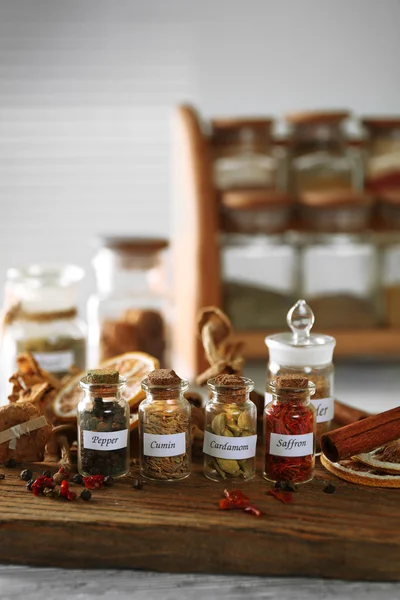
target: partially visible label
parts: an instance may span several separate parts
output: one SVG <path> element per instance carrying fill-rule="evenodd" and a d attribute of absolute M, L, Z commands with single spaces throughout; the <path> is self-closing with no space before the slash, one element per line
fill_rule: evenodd
<path fill-rule="evenodd" d="M 107 451 L 123 449 L 127 447 L 128 437 L 128 429 L 112 432 L 96 432 L 84 430 L 83 433 L 83 445 L 85 449 Z"/>
<path fill-rule="evenodd" d="M 267 392 L 265 392 L 265 397 L 264 406 L 265 406 L 270 402 L 271 402 L 273 398 L 271 393 Z"/>
<path fill-rule="evenodd" d="M 39 364 L 41 368 L 51 373 L 67 371 L 73 366 L 74 362 L 74 353 L 70 351 L 59 351 L 57 352 L 34 352 L 33 355 Z"/>
<path fill-rule="evenodd" d="M 231 437 L 216 435 L 205 430 L 204 435 L 203 452 L 214 457 L 224 459 L 234 459 L 236 460 L 252 458 L 256 455 L 256 449 L 257 435 L 238 437 Z"/>
<path fill-rule="evenodd" d="M 333 420 L 334 414 L 334 397 L 329 397 L 321 399 L 311 399 L 311 402 L 314 406 L 316 410 L 316 419 L 317 423 L 321 423 Z"/>
<path fill-rule="evenodd" d="M 186 435 L 184 431 L 183 433 L 167 435 L 160 435 L 144 433 L 143 440 L 144 447 L 143 452 L 145 456 L 162 457 L 170 457 L 185 454 L 186 452 Z"/>
<path fill-rule="evenodd" d="M 314 434 L 312 433 L 297 435 L 287 435 L 272 433 L 270 435 L 270 446 L 269 451 L 271 455 L 280 456 L 286 456 L 297 457 L 301 456 L 312 455 L 314 450 Z"/>

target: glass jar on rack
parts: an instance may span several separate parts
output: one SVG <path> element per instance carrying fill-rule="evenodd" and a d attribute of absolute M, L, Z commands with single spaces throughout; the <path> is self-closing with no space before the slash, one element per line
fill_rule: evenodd
<path fill-rule="evenodd" d="M 348 329 L 373 328 L 379 325 L 381 320 L 381 301 L 378 274 L 379 261 L 377 248 L 370 235 L 365 228 L 370 218 L 371 202 L 369 197 L 355 193 L 339 195 L 336 193 L 319 195 L 315 192 L 301 195 L 299 199 L 303 222 L 309 232 L 302 234 L 301 270 L 301 294 L 311 302 L 319 325 L 326 329 Z"/>
<path fill-rule="evenodd" d="M 241 331 L 263 329 L 275 329 L 285 323 L 286 313 L 296 300 L 299 274 L 298 252 L 294 244 L 288 242 L 282 235 L 257 235 L 249 236 L 237 234 L 222 234 L 221 239 L 221 265 L 223 277 L 223 306 L 235 329 Z"/>
<path fill-rule="evenodd" d="M 314 192 L 325 193 L 363 190 L 363 169 L 361 155 L 354 149 L 349 149 L 344 130 L 344 123 L 349 116 L 348 112 L 340 112 L 306 112 L 289 114 L 285 118 L 291 128 L 289 140 L 290 152 L 290 189 L 294 194 L 299 195 L 305 192 Z"/>
<path fill-rule="evenodd" d="M 165 275 L 166 271 L 164 251 L 169 243 L 164 239 L 105 237 L 93 262 L 97 281 L 97 293 L 88 300 L 88 313 L 90 356 L 90 362 L 95 365 L 100 361 L 131 351 L 141 351 L 146 352 L 159 359 L 162 364 L 167 360 L 167 301 Z"/>
<path fill-rule="evenodd" d="M 400 118 L 382 117 L 378 118 L 366 118 L 362 120 L 367 136 L 366 165 L 366 187 L 378 202 L 378 211 L 381 222 L 386 227 L 392 229 L 400 229 Z"/>
<path fill-rule="evenodd" d="M 285 332 L 268 336 L 265 341 L 269 351 L 269 360 L 267 370 L 267 382 L 266 403 L 273 401 L 272 394 L 277 392 L 269 388 L 278 377 L 305 377 L 315 385 L 315 392 L 311 401 L 316 411 L 316 442 L 318 448 L 321 435 L 330 430 L 334 416 L 334 368 L 332 362 L 333 353 L 336 342 L 332 336 L 311 333 L 315 318 L 313 312 L 304 300 L 298 300 L 287 314 L 287 321 L 292 333 Z"/>
<path fill-rule="evenodd" d="M 383 282 L 384 296 L 385 300 L 386 320 L 388 326 L 393 327 L 400 328 L 400 236 L 397 240 L 393 240 L 384 247 L 383 251 L 382 278 Z"/>
<path fill-rule="evenodd" d="M 221 190 L 236 188 L 262 188 L 272 190 L 287 190 L 287 173 L 285 157 L 281 150 L 275 147 L 271 134 L 272 120 L 265 118 L 229 118 L 227 119 L 213 119 L 212 124 L 212 139 L 214 170 L 214 181 L 217 188 Z"/>
<path fill-rule="evenodd" d="M 85 274 L 81 268 L 71 265 L 42 265 L 38 264 L 22 268 L 10 268 L 7 273 L 7 279 L 5 291 L 5 303 L 3 308 L 4 322 L 2 344 L 2 360 L 3 390 L 8 389 L 8 379 L 15 370 L 17 355 L 22 352 L 31 352 L 42 368 L 60 378 L 69 373 L 73 366 L 82 371 L 86 365 L 86 325 L 78 318 L 77 301 L 78 284 Z"/>

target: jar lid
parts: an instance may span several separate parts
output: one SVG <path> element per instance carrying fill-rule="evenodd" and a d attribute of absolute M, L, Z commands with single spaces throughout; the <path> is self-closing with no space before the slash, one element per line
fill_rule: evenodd
<path fill-rule="evenodd" d="M 286 205 L 292 203 L 292 199 L 290 195 L 284 192 L 278 190 L 258 189 L 233 189 L 222 192 L 220 196 L 222 205 L 227 208 L 237 210 L 244 210 L 250 208 L 254 210 L 261 210 L 267 206 L 275 207 L 279 208 L 280 205 Z"/>
<path fill-rule="evenodd" d="M 299 195 L 299 202 L 303 205 L 315 208 L 335 207 L 346 206 L 370 206 L 372 203 L 372 197 L 357 191 L 349 189 L 333 189 L 324 191 L 320 190 L 315 190 L 304 192 Z"/>
<path fill-rule="evenodd" d="M 211 120 L 211 124 L 214 131 L 224 131 L 235 130 L 246 127 L 256 129 L 263 129 L 268 128 L 272 125 L 273 119 L 269 117 L 229 117 L 225 118 L 215 118 Z"/>
<path fill-rule="evenodd" d="M 307 304 L 305 300 L 299 299 L 296 303 L 289 311 L 287 315 L 287 322 L 293 333 L 284 332 L 266 337 L 265 342 L 269 350 L 270 356 L 270 360 L 284 366 L 302 367 L 323 365 L 331 362 L 336 341 L 333 337 L 321 334 L 311 334 L 310 331 L 314 323 L 314 314 L 311 309 Z"/>
<path fill-rule="evenodd" d="M 317 111 L 305 111 L 290 113 L 286 114 L 284 118 L 289 123 L 296 125 L 304 124 L 338 122 L 342 121 L 346 119 L 350 116 L 350 112 L 345 110 L 335 111 Z"/>
<path fill-rule="evenodd" d="M 378 129 L 383 129 L 395 127 L 400 127 L 400 116 L 379 116 L 375 117 L 366 117 L 361 119 L 361 124 L 367 128 L 375 129 L 380 128 Z"/>
<path fill-rule="evenodd" d="M 99 239 L 101 246 L 113 250 L 130 253 L 145 254 L 158 252 L 168 247 L 169 241 L 163 238 L 141 237 L 119 236 L 113 236 L 101 235 Z"/>

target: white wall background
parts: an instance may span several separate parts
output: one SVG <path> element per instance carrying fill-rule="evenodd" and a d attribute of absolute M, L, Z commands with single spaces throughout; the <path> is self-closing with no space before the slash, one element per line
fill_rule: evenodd
<path fill-rule="evenodd" d="M 205 115 L 249 113 L 280 114 L 292 108 L 347 107 L 358 113 L 400 113 L 400 0 L 387 0 L 79 0 L 0 0 L 0 285 L 8 266 L 43 260 L 70 261 L 88 266 L 93 251 L 89 244 L 97 232 L 148 233 L 169 235 L 169 161 L 170 115 L 175 103 L 193 101 Z"/>

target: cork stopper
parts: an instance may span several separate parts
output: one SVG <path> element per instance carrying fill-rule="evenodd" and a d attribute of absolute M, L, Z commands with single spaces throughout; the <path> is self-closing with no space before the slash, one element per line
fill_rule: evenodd
<path fill-rule="evenodd" d="M 298 375 L 293 374 L 289 374 L 284 376 L 277 376 L 275 384 L 277 390 L 286 389 L 299 389 L 299 390 L 308 388 L 309 381 L 306 377 L 302 377 Z"/>
<path fill-rule="evenodd" d="M 170 369 L 156 369 L 149 374 L 147 379 L 149 388 L 158 387 L 179 387 L 182 381 L 180 377 L 176 374 L 174 370 Z"/>
<path fill-rule="evenodd" d="M 119 384 L 119 374 L 117 370 L 109 368 L 105 368 L 103 369 L 98 369 L 88 370 L 86 375 L 86 379 L 87 383 L 92 384 Z"/>
<path fill-rule="evenodd" d="M 241 377 L 237 375 L 233 374 L 221 374 L 216 377 L 214 381 L 216 386 L 220 386 L 236 388 L 246 388 L 246 381 Z"/>

